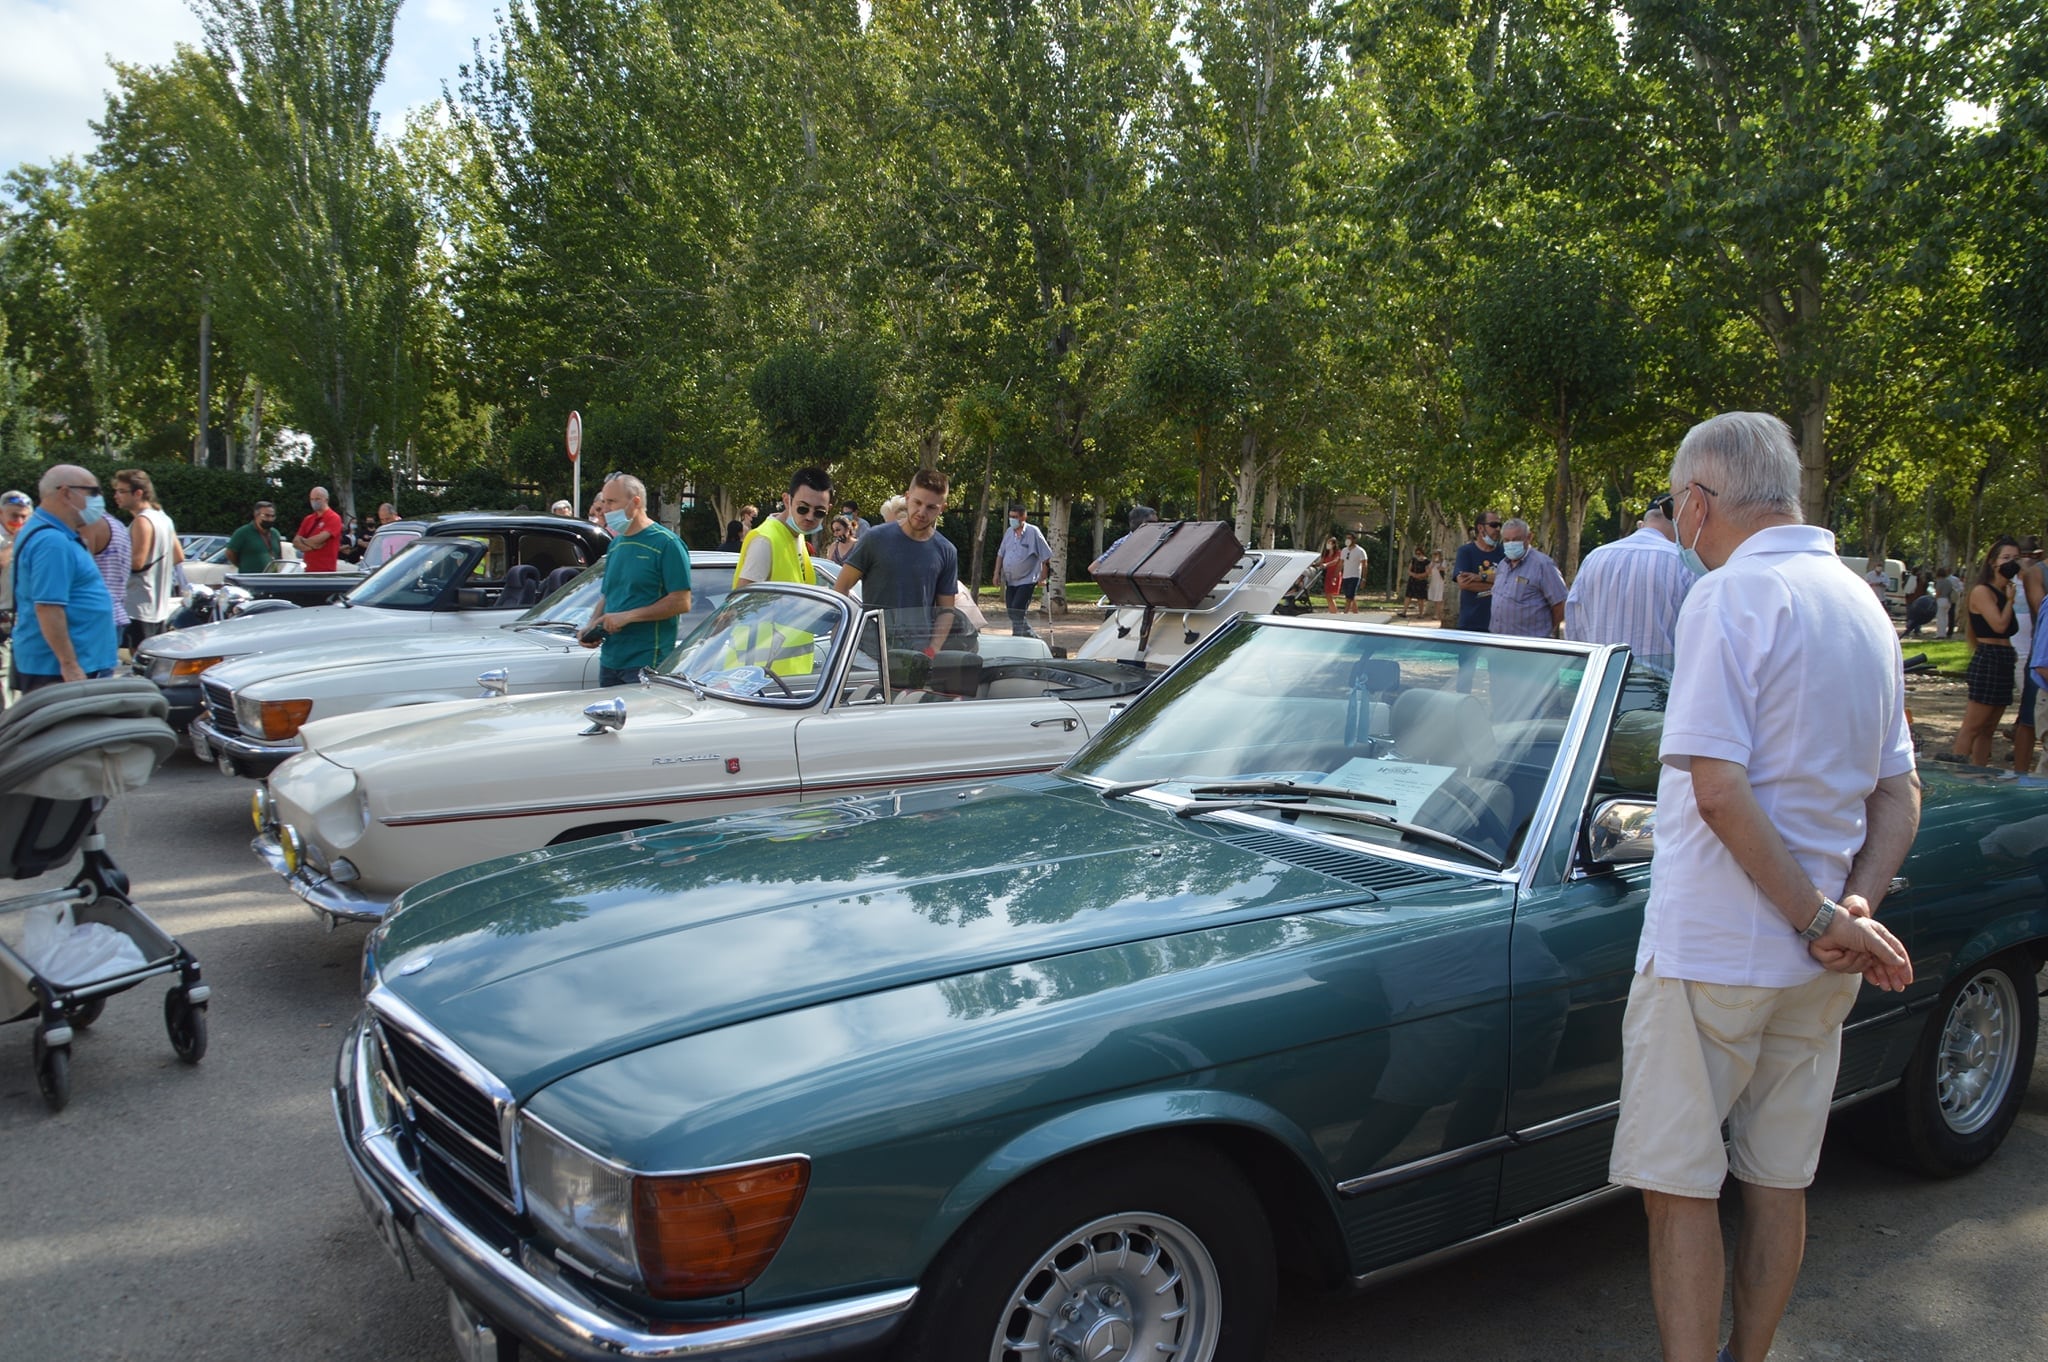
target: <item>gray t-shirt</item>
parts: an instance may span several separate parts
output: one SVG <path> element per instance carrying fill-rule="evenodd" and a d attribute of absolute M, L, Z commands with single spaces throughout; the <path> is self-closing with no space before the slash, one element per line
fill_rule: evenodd
<path fill-rule="evenodd" d="M 955 595 L 958 582 L 957 553 L 950 541 L 936 531 L 922 542 L 907 535 L 898 524 L 890 523 L 860 535 L 844 565 L 861 572 L 860 593 L 865 604 L 886 609 L 892 646 L 923 649 L 931 634 L 934 603 L 938 597 Z"/>

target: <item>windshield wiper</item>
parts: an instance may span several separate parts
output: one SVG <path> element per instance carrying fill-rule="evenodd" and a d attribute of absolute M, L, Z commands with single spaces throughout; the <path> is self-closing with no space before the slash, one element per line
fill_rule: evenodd
<path fill-rule="evenodd" d="M 1397 831 L 1406 836 L 1455 849 L 1475 858 L 1496 869 L 1503 868 L 1505 861 L 1485 849 L 1458 837 L 1427 826 L 1395 818 L 1369 810 L 1345 807 L 1311 808 L 1304 802 L 1271 798 L 1252 798 L 1213 803 L 1194 803 L 1178 807 L 1175 812 L 1178 817 L 1190 817 L 1225 811 L 1255 808 L 1294 813 L 1310 812 L 1320 816 L 1353 820 Z"/>
<path fill-rule="evenodd" d="M 646 675 L 650 680 L 691 691 L 699 701 L 707 699 L 707 693 L 700 683 L 686 675 L 681 675 L 649 671 Z"/>
<path fill-rule="evenodd" d="M 1239 781 L 1215 782 L 1189 786 L 1187 794 L 1198 799 L 1214 796 L 1296 794 L 1393 806 L 1399 802 L 1395 799 L 1346 787 L 1285 779 L 1251 779 Z"/>
<path fill-rule="evenodd" d="M 1133 793 L 1167 783 L 1172 777 L 1154 778 L 1107 783 L 1097 788 L 1097 793 L 1105 800 L 1120 798 Z"/>

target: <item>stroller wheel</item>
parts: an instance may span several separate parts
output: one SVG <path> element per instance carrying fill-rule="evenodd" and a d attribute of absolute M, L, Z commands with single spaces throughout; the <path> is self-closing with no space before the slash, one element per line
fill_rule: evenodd
<path fill-rule="evenodd" d="M 39 1030 L 33 1037 L 33 1052 L 38 1087 L 52 1113 L 61 1111 L 67 1103 L 70 1093 L 69 1046 L 49 1046 Z"/>
<path fill-rule="evenodd" d="M 195 1006 L 187 1001 L 182 987 L 175 987 L 166 993 L 164 1009 L 166 1030 L 176 1055 L 187 1064 L 198 1064 L 207 1050 L 206 1007 L 204 1003 Z"/>
<path fill-rule="evenodd" d="M 78 1004 L 67 1012 L 67 1019 L 71 1025 L 80 1029 L 89 1028 L 101 1017 L 106 1005 L 106 995 L 100 995 Z"/>

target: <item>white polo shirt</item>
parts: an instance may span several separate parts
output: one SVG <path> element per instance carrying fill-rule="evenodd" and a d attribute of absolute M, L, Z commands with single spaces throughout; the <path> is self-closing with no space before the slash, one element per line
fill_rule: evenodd
<path fill-rule="evenodd" d="M 1699 815 L 1688 765 L 1695 755 L 1743 764 L 1763 812 L 1822 893 L 1837 897 L 1866 835 L 1865 802 L 1879 780 L 1914 770 L 1914 753 L 1904 717 L 1901 649 L 1884 608 L 1857 574 L 1836 559 L 1833 534 L 1815 526 L 1769 527 L 1748 537 L 1723 566 L 1694 583 L 1679 613 L 1673 675 L 1662 737 L 1656 857 L 1636 967 L 1664 977 L 1711 983 L 1782 987 L 1803 983 L 1820 971 L 1804 945 Z"/>

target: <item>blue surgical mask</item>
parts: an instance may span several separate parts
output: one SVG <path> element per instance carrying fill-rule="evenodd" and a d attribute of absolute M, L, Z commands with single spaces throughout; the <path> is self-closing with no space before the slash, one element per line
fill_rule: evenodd
<path fill-rule="evenodd" d="M 81 522 L 85 525 L 92 525 L 103 519 L 105 514 L 105 503 L 103 495 L 95 494 L 88 498 L 80 513 Z"/>
<path fill-rule="evenodd" d="M 1519 561 L 1526 553 L 1529 545 L 1524 541 L 1508 541 L 1502 545 L 1502 550 L 1506 558 L 1510 561 Z"/>
<path fill-rule="evenodd" d="M 623 510 L 611 510 L 606 513 L 605 518 L 606 527 L 612 534 L 617 535 L 623 534 L 629 521 L 629 513 Z"/>
<path fill-rule="evenodd" d="M 1704 517 L 1695 533 L 1693 546 L 1680 545 L 1681 562 L 1693 573 L 1700 576 L 1705 575 L 1712 570 L 1697 553 L 1697 543 L 1704 531 Z M 1677 512 L 1675 507 L 1673 519 L 1674 533 L 1677 525 Z"/>

